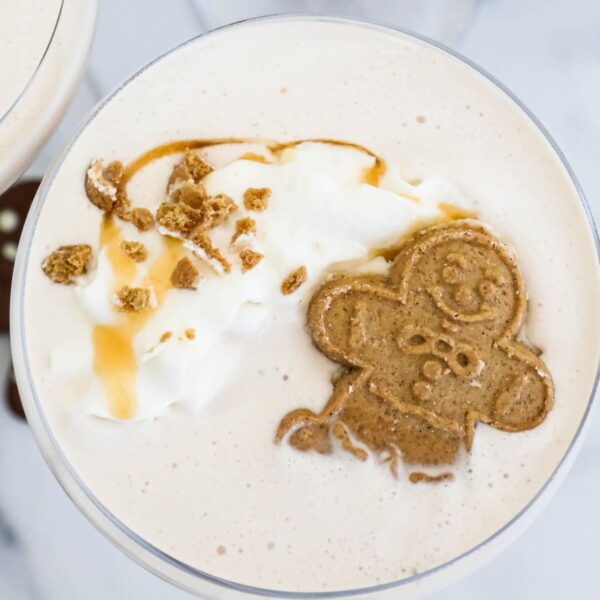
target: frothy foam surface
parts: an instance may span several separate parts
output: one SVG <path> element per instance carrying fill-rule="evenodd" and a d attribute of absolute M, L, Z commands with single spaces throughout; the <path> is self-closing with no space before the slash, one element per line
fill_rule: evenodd
<path fill-rule="evenodd" d="M 79 137 L 56 175 L 41 213 L 30 254 L 24 302 L 27 343 L 36 390 L 55 435 L 79 476 L 110 511 L 142 537 L 178 559 L 219 577 L 262 587 L 300 591 L 349 589 L 400 579 L 436 566 L 474 547 L 510 520 L 541 488 L 569 445 L 587 405 L 599 353 L 598 340 L 587 334 L 600 328 L 598 269 L 590 232 L 575 189 L 553 151 L 525 115 L 491 84 L 454 59 L 411 39 L 356 25 L 294 20 L 240 26 L 193 42 L 158 62 L 121 91 L 95 118 Z M 328 377 L 336 367 L 314 349 L 302 325 L 310 284 L 293 301 L 266 292 L 290 266 L 306 263 L 316 282 L 330 263 L 364 257 L 364 248 L 386 242 L 412 222 L 414 211 L 435 209 L 441 190 L 451 190 L 514 246 L 520 260 L 530 298 L 527 334 L 541 349 L 556 385 L 556 405 L 545 422 L 533 431 L 509 434 L 479 425 L 472 453 L 454 467 L 455 481 L 434 485 L 408 483 L 409 468 L 401 467 L 398 480 L 374 460 L 363 463 L 344 453 L 328 456 L 301 453 L 272 441 L 281 416 L 301 405 L 318 411 L 332 390 Z M 44 256 L 59 244 L 97 242 L 102 215 L 84 198 L 83 175 L 92 158 L 132 160 L 146 149 L 174 138 L 206 138 L 232 135 L 274 139 L 329 138 L 350 140 L 371 148 L 395 168 L 380 190 L 356 183 L 356 172 L 368 158 L 353 151 L 332 151 L 316 146 L 299 147 L 290 163 L 276 167 L 238 160 L 212 173 L 206 185 L 237 196 L 249 180 L 274 189 L 272 208 L 256 219 L 264 234 L 254 242 L 273 257 L 272 264 L 231 279 L 236 298 L 212 305 L 209 285 L 227 281 L 207 272 L 196 298 L 174 316 L 168 306 L 172 293 L 135 342 L 140 358 L 166 328 L 198 327 L 198 349 L 207 330 L 207 352 L 198 354 L 197 378 L 174 377 L 167 349 L 145 361 L 155 391 L 182 381 L 174 403 L 161 392 L 144 392 L 139 415 L 156 416 L 125 423 L 102 417 L 102 393 L 90 394 L 90 352 L 79 348 L 92 319 L 112 318 L 97 295 L 51 284 L 38 268 Z M 163 198 L 169 163 L 158 161 L 133 180 L 128 190 L 135 203 L 155 207 Z M 418 178 L 433 190 L 431 204 L 417 205 L 392 193 Z M 96 280 L 111 278 L 100 254 Z M 74 340 L 74 346 L 54 350 L 62 340 Z M 200 315 L 194 302 L 207 302 Z M 229 297 L 223 288 L 212 299 Z"/>

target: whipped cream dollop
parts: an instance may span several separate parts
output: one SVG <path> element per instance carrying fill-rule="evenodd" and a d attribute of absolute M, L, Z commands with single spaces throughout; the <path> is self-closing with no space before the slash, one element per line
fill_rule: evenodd
<path fill-rule="evenodd" d="M 233 265 L 229 274 L 208 261 L 199 261 L 200 280 L 196 290 L 169 289 L 161 306 L 154 312 L 132 341 L 138 368 L 135 377 L 136 406 L 134 420 L 159 416 L 166 407 L 177 402 L 196 410 L 218 400 L 219 390 L 232 378 L 252 347 L 254 340 L 268 329 L 295 322 L 298 337 L 308 335 L 303 327 L 307 304 L 316 288 L 330 272 L 342 271 L 387 273 L 388 264 L 383 257 L 370 258 L 370 250 L 394 245 L 405 234 L 420 224 L 444 218 L 444 204 L 467 208 L 466 202 L 459 192 L 445 180 L 432 178 L 413 185 L 404 180 L 396 166 L 390 164 L 377 187 L 363 182 L 365 170 L 373 166 L 374 158 L 356 148 L 309 142 L 284 150 L 278 161 L 270 164 L 239 158 L 213 171 L 203 181 L 208 194 L 228 194 L 239 207 L 222 225 L 210 232 L 213 243 Z M 112 418 L 102 384 L 95 372 L 91 335 L 56 347 L 51 353 L 51 372 L 56 379 L 83 378 L 85 391 L 82 405 L 91 415 Z M 116 310 L 113 297 L 116 277 L 105 248 L 101 249 L 90 273 L 74 289 L 91 326 L 114 324 L 122 315 Z M 129 223 L 117 222 L 124 239 L 142 241 L 148 250 L 148 260 L 135 265 L 134 285 L 144 279 L 154 258 L 160 254 L 167 230 L 139 233 Z M 248 188 L 270 188 L 269 208 L 259 213 L 244 210 L 243 195 Z M 281 294 L 281 282 L 299 266 L 307 267 L 308 280 L 290 295 Z M 231 245 L 236 220 L 247 216 L 256 220 L 256 234 L 243 235 Z M 265 256 L 254 269 L 242 273 L 239 252 L 247 247 Z M 330 377 L 330 372 L 314 376 Z"/>

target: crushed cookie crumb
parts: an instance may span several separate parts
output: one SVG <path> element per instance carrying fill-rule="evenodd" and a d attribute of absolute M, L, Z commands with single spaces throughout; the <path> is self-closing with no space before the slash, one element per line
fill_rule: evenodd
<path fill-rule="evenodd" d="M 168 182 L 167 189 L 167 193 L 170 194 L 179 187 L 182 183 L 193 184 L 200 184 L 203 178 L 215 169 L 205 161 L 195 152 L 190 150 L 186 150 L 182 161 L 174 167 Z"/>
<path fill-rule="evenodd" d="M 308 274 L 305 266 L 300 266 L 286 277 L 282 283 L 280 288 L 282 295 L 287 295 L 291 294 L 297 290 L 307 279 Z"/>
<path fill-rule="evenodd" d="M 91 246 L 84 244 L 78 244 L 76 245 L 67 245 L 61 246 L 53 252 L 43 261 L 42 266 L 43 271 L 53 282 L 66 285 L 72 284 L 75 277 L 79 276 L 86 273 L 88 263 L 92 253 Z"/>
<path fill-rule="evenodd" d="M 173 286 L 180 289 L 196 289 L 199 278 L 199 272 L 192 262 L 187 256 L 178 261 L 171 275 L 170 280 Z"/>
<path fill-rule="evenodd" d="M 139 312 L 145 309 L 150 303 L 150 290 L 143 288 L 132 288 L 128 286 L 123 286 L 116 296 L 116 302 L 120 309 L 129 312 Z"/>
<path fill-rule="evenodd" d="M 183 203 L 195 209 L 200 209 L 207 198 L 207 194 L 205 188 L 201 183 L 197 183 L 190 181 L 184 181 L 172 184 L 168 190 L 168 199 L 174 203 Z"/>
<path fill-rule="evenodd" d="M 93 159 L 86 172 L 85 179 L 85 188 L 86 194 L 91 203 L 103 211 L 107 213 L 111 212 L 117 199 L 117 190 L 123 174 L 123 168 L 122 164 L 116 161 L 112 162 L 105 168 L 99 159 Z"/>
<path fill-rule="evenodd" d="M 159 343 L 164 343 L 169 340 L 172 336 L 173 335 L 171 331 L 165 331 L 161 336 L 159 340 Z"/>
<path fill-rule="evenodd" d="M 131 210 L 130 216 L 130 220 L 133 225 L 141 232 L 147 231 L 151 229 L 154 225 L 154 219 L 151 212 L 146 208 L 135 208 Z"/>
<path fill-rule="evenodd" d="M 183 162 L 189 175 L 195 182 L 199 182 L 207 175 L 213 172 L 214 168 L 210 165 L 194 151 L 190 150 L 186 150 Z"/>
<path fill-rule="evenodd" d="M 157 222 L 165 228 L 179 233 L 185 236 L 189 235 L 202 221 L 202 212 L 182 203 L 174 204 L 166 202 L 160 205 L 157 211 L 156 218 Z"/>
<path fill-rule="evenodd" d="M 144 261 L 147 257 L 147 252 L 146 248 L 143 243 L 135 241 L 122 241 L 120 246 L 123 251 L 131 258 L 136 262 L 140 262 Z"/>
<path fill-rule="evenodd" d="M 187 339 L 190 340 L 190 341 L 195 339 L 196 337 L 196 332 L 194 328 L 187 328 L 184 333 Z"/>
<path fill-rule="evenodd" d="M 113 184 L 118 188 L 123 179 L 125 172 L 122 162 L 118 161 L 111 161 L 107 166 L 104 171 L 104 176 Z"/>
<path fill-rule="evenodd" d="M 231 264 L 213 244 L 205 229 L 203 227 L 199 227 L 190 235 L 189 239 L 196 247 L 203 251 L 208 259 L 216 260 L 222 267 L 225 272 L 229 273 L 231 270 Z"/>
<path fill-rule="evenodd" d="M 250 249 L 243 249 L 239 254 L 242 264 L 241 268 L 242 272 L 246 272 L 252 269 L 261 262 L 265 255 L 254 251 Z"/>
<path fill-rule="evenodd" d="M 216 195 L 208 197 L 201 206 L 202 213 L 202 223 L 207 229 L 211 229 L 221 224 L 227 217 L 231 213 L 237 210 L 237 206 L 231 197 L 225 194 L 221 193 Z"/>
<path fill-rule="evenodd" d="M 132 215 L 131 203 L 127 196 L 125 190 L 122 188 L 118 188 L 117 193 L 116 200 L 113 206 L 113 213 L 117 215 L 121 219 L 127 221 L 131 221 Z"/>
<path fill-rule="evenodd" d="M 252 211 L 263 211 L 267 209 L 270 196 L 272 191 L 268 188 L 248 188 L 244 193 L 243 199 L 245 208 Z"/>
<path fill-rule="evenodd" d="M 174 167 L 167 184 L 167 193 L 169 193 L 170 188 L 176 184 L 188 181 L 193 181 L 191 174 L 188 169 L 184 161 L 183 161 Z"/>
<path fill-rule="evenodd" d="M 245 217 L 236 221 L 235 226 L 235 231 L 231 239 L 231 244 L 234 244 L 241 236 L 246 235 L 251 235 L 256 233 L 256 222 L 253 218 L 249 217 Z"/>

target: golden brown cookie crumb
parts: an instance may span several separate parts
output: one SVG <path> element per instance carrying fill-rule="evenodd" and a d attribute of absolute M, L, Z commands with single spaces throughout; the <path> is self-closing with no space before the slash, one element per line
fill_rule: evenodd
<path fill-rule="evenodd" d="M 169 179 L 167 189 L 169 195 L 174 194 L 184 183 L 190 186 L 198 185 L 198 190 L 203 190 L 201 183 L 202 179 L 215 169 L 207 163 L 196 153 L 187 149 L 181 162 L 175 166 Z M 173 201 L 179 201 L 179 200 L 173 197 Z"/>
<path fill-rule="evenodd" d="M 202 221 L 202 214 L 199 210 L 192 208 L 186 204 L 181 203 L 175 204 L 165 202 L 158 207 L 156 218 L 158 223 L 167 229 L 177 232 L 185 236 L 189 235 Z"/>
<path fill-rule="evenodd" d="M 282 283 L 280 288 L 283 295 L 288 295 L 293 293 L 306 281 L 307 277 L 307 270 L 305 266 L 301 266 L 295 270 L 286 277 Z"/>
<path fill-rule="evenodd" d="M 172 273 L 170 279 L 171 282 L 174 287 L 182 289 L 196 289 L 199 278 L 199 272 L 192 262 L 187 256 L 179 260 Z"/>
<path fill-rule="evenodd" d="M 117 199 L 117 189 L 123 175 L 123 168 L 122 164 L 116 161 L 110 163 L 105 169 L 99 159 L 94 159 L 91 163 L 86 172 L 85 181 L 85 189 L 88 199 L 97 207 L 107 213 L 111 211 Z"/>
<path fill-rule="evenodd" d="M 44 272 L 53 282 L 68 285 L 73 283 L 75 277 L 79 276 L 85 273 L 87 269 L 87 265 L 92 253 L 90 245 L 83 244 L 61 246 L 47 257 L 42 264 L 42 268 Z"/>
<path fill-rule="evenodd" d="M 130 221 L 132 216 L 131 203 L 126 194 L 124 188 L 118 188 L 117 193 L 116 200 L 113 206 L 113 213 L 117 215 L 121 219 L 126 221 Z"/>
<path fill-rule="evenodd" d="M 202 223 L 205 228 L 211 229 L 221 224 L 229 214 L 237 210 L 237 206 L 233 200 L 227 195 L 221 193 L 207 198 L 203 203 L 201 207 L 202 213 Z"/>
<path fill-rule="evenodd" d="M 185 170 L 185 178 L 191 178 L 194 182 L 199 182 L 207 175 L 211 173 L 214 169 L 195 152 L 191 150 L 186 150 L 181 166 L 183 166 Z"/>
<path fill-rule="evenodd" d="M 256 222 L 253 218 L 249 217 L 245 217 L 236 221 L 235 226 L 235 231 L 231 239 L 231 244 L 233 244 L 243 235 L 250 235 L 256 233 Z"/>
<path fill-rule="evenodd" d="M 122 241 L 121 246 L 122 250 L 131 258 L 136 262 L 140 262 L 144 261 L 147 257 L 147 252 L 146 248 L 143 243 L 135 241 Z"/>
<path fill-rule="evenodd" d="M 271 195 L 271 190 L 268 188 L 248 188 L 244 193 L 243 199 L 245 208 L 252 211 L 264 211 L 268 206 L 269 199 Z"/>
<path fill-rule="evenodd" d="M 108 164 L 104 171 L 104 174 L 107 179 L 117 187 L 121 184 L 124 176 L 124 168 L 123 164 L 119 161 L 113 161 Z"/>
<path fill-rule="evenodd" d="M 169 340 L 172 336 L 173 335 L 171 331 L 165 331 L 161 336 L 159 340 L 159 343 L 164 343 Z"/>
<path fill-rule="evenodd" d="M 143 288 L 132 288 L 128 286 L 124 286 L 117 294 L 117 304 L 121 310 L 131 312 L 138 312 L 144 310 L 150 303 L 150 290 Z"/>
<path fill-rule="evenodd" d="M 414 484 L 422 482 L 433 483 L 438 483 L 446 481 L 451 481 L 454 479 L 454 475 L 450 472 L 445 472 L 435 476 L 430 475 L 423 472 L 412 472 L 409 476 L 410 482 Z"/>
<path fill-rule="evenodd" d="M 201 227 L 198 227 L 189 238 L 192 243 L 205 253 L 206 257 L 210 260 L 216 260 L 222 267 L 225 272 L 229 273 L 231 270 L 231 264 L 213 244 L 205 229 Z"/>
<path fill-rule="evenodd" d="M 151 212 L 146 208 L 135 208 L 131 210 L 130 217 L 131 223 L 141 232 L 148 231 L 153 227 L 154 223 L 154 219 Z"/>
<path fill-rule="evenodd" d="M 239 254 L 242 264 L 242 272 L 245 272 L 253 268 L 261 262 L 265 255 L 254 251 L 250 249 L 243 249 Z"/>
<path fill-rule="evenodd" d="M 207 198 L 207 194 L 205 188 L 200 181 L 214 169 L 207 163 L 196 153 L 187 149 L 181 162 L 175 166 L 169 180 L 167 188 L 168 199 L 175 203 L 182 202 L 194 208 L 199 209 Z"/>
<path fill-rule="evenodd" d="M 191 341 L 192 340 L 194 340 L 196 336 L 196 332 L 194 328 L 188 328 L 184 332 L 187 339 Z"/>
<path fill-rule="evenodd" d="M 173 184 L 169 187 L 168 198 L 171 202 L 176 203 L 181 202 L 195 209 L 200 209 L 207 196 L 204 186 L 200 183 L 186 181 Z"/>

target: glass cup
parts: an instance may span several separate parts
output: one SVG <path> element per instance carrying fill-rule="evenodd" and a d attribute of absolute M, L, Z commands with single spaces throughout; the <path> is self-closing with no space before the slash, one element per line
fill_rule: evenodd
<path fill-rule="evenodd" d="M 99 530 L 126 554 L 150 571 L 181 588 L 205 598 L 229 599 L 246 597 L 309 598 L 410 598 L 444 588 L 482 565 L 502 550 L 528 526 L 560 485 L 581 446 L 593 399 L 592 392 L 576 432 L 559 464 L 540 490 L 519 513 L 487 539 L 463 554 L 439 566 L 401 580 L 367 588 L 318 593 L 284 592 L 258 588 L 222 579 L 185 564 L 147 542 L 130 529 L 105 507 L 91 492 L 65 457 L 49 425 L 33 384 L 24 337 L 25 329 L 23 303 L 26 267 L 34 229 L 52 182 L 71 146 L 72 141 L 56 159 L 43 180 L 25 226 L 16 262 L 11 311 L 12 352 L 20 393 L 31 429 L 49 466 L 64 489 L 76 505 Z M 533 122 L 552 147 L 576 187 L 591 230 L 593 234 L 597 253 L 599 249 L 598 235 L 583 195 L 568 164 L 557 146 L 540 124 L 513 95 L 484 71 L 459 55 L 435 42 L 410 33 L 373 24 L 326 17 L 286 16 L 273 16 L 241 22 L 227 27 L 232 28 L 250 27 L 265 20 L 311 19 L 350 23 L 377 31 L 417 40 L 432 47 L 435 51 L 461 61 L 476 74 L 484 78 L 509 100 L 517 104 Z M 116 90 L 93 112 L 75 135 L 74 140 L 94 117 L 120 90 Z M 599 383 L 597 369 L 593 392 Z M 136 73 L 123 87 L 135 79 Z"/>
<path fill-rule="evenodd" d="M 28 167 L 41 147 L 61 120 L 82 76 L 93 37 L 96 18 L 96 0 L 63 0 L 56 5 L 56 20 L 51 28 L 47 45 L 41 50 L 39 62 L 24 85 L 13 100 L 0 116 L 0 193 L 6 190 Z"/>

